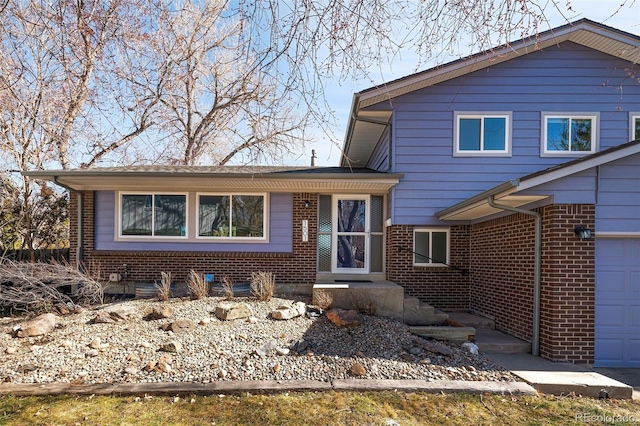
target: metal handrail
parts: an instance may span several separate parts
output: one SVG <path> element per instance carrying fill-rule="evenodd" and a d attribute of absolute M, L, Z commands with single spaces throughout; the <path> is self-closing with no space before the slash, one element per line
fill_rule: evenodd
<path fill-rule="evenodd" d="M 466 275 L 470 274 L 468 269 L 461 268 L 436 259 L 430 257 L 421 253 L 416 252 L 403 246 L 397 245 L 396 248 L 400 251 L 398 252 L 406 251 L 419 256 L 430 260 L 430 261 L 446 265 L 447 266 L 454 270 L 459 271 L 462 275 Z"/>

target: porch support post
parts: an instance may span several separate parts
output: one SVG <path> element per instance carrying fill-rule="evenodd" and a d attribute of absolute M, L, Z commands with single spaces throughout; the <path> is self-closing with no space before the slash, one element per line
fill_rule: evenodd
<path fill-rule="evenodd" d="M 533 319 L 532 342 L 532 355 L 539 356 L 540 324 L 540 310 L 541 288 L 541 268 L 542 246 L 542 218 L 540 213 L 533 211 L 500 204 L 496 203 L 494 199 L 494 195 L 490 195 L 487 200 L 490 206 L 495 208 L 531 216 L 535 217 L 535 242 L 534 265 Z"/>

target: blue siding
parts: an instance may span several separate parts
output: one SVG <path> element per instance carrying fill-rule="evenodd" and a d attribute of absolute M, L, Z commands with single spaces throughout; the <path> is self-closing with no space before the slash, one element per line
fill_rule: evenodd
<path fill-rule="evenodd" d="M 517 178 L 567 161 L 572 158 L 540 157 L 541 133 L 541 111 L 599 113 L 599 150 L 627 142 L 629 129 L 628 111 L 640 111 L 640 86 L 624 71 L 628 63 L 605 54 L 568 42 L 402 96 L 394 99 L 393 156 L 393 172 L 404 173 L 405 177 L 393 190 L 393 222 L 397 224 L 435 225 L 443 224 L 432 215 L 436 212 L 510 179 Z M 453 157 L 453 139 L 454 111 L 512 111 L 512 157 Z M 545 189 L 558 191 L 556 202 L 593 201 L 594 176 L 588 175 L 558 183 Z M 577 184 L 585 192 L 571 194 L 570 187 Z"/>
<path fill-rule="evenodd" d="M 390 142 L 391 134 L 390 126 L 387 126 L 373 152 L 366 167 L 371 169 L 384 172 L 389 170 L 389 146 Z"/>
<path fill-rule="evenodd" d="M 600 167 L 600 172 L 598 202 L 596 206 L 596 232 L 640 232 L 640 154 L 637 154 Z"/>
<path fill-rule="evenodd" d="M 544 184 L 530 190 L 520 192 L 520 194 L 553 195 L 555 204 L 596 204 L 597 172 L 596 168 L 591 169 Z"/>
<path fill-rule="evenodd" d="M 113 191 L 97 191 L 95 195 L 95 250 L 102 250 L 186 251 L 197 251 L 201 252 L 210 251 L 243 252 L 292 252 L 293 216 L 293 195 L 286 193 L 276 193 L 270 194 L 269 217 L 269 242 L 253 243 L 217 243 L 205 242 L 201 240 L 185 242 L 143 242 L 115 241 L 115 206 L 116 196 Z M 189 193 L 190 200 L 195 199 L 195 193 Z M 191 219 L 188 226 L 193 227 Z"/>

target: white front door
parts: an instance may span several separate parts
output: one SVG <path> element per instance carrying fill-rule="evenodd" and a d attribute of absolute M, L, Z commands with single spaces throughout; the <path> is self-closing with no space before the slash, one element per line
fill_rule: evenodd
<path fill-rule="evenodd" d="M 333 200 L 332 273 L 357 273 L 368 274 L 370 269 L 369 262 L 370 230 L 369 195 L 335 195 Z"/>

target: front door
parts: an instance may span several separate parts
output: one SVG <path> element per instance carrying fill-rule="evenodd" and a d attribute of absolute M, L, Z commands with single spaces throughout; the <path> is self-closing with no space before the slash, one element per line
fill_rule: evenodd
<path fill-rule="evenodd" d="M 332 273 L 356 273 L 369 274 L 370 223 L 369 216 L 369 197 L 361 195 L 340 195 L 334 197 L 333 220 Z"/>

